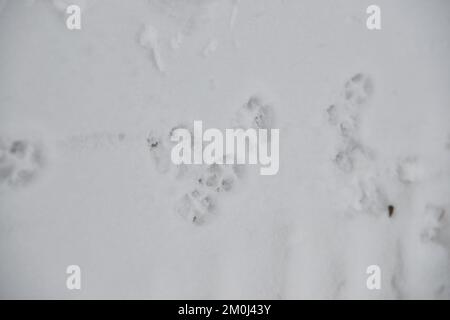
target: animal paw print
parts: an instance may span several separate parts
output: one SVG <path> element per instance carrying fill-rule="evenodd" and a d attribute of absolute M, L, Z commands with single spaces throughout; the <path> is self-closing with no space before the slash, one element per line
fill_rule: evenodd
<path fill-rule="evenodd" d="M 173 168 L 175 168 L 176 176 L 178 178 L 182 176 L 186 172 L 186 167 L 184 164 L 178 165 L 173 165 L 171 159 L 171 149 L 174 144 L 171 140 L 171 138 L 175 130 L 179 128 L 183 128 L 187 129 L 191 131 L 187 126 L 181 124 L 174 127 L 166 134 L 161 134 L 154 130 L 150 132 L 147 138 L 147 144 L 153 161 L 155 165 L 157 171 L 164 174 L 168 172 Z"/>
<path fill-rule="evenodd" d="M 357 73 L 350 79 L 345 83 L 344 88 L 344 98 L 346 102 L 355 105 L 361 105 L 367 102 L 371 97 L 373 93 L 373 88 L 374 88 L 372 79 L 367 75 L 363 73 Z"/>
<path fill-rule="evenodd" d="M 371 97 L 373 90 L 373 82 L 370 77 L 362 73 L 358 73 L 345 82 L 344 87 L 344 97 L 343 101 L 333 104 L 326 109 L 329 124 L 337 128 L 339 136 L 341 139 L 342 143 L 335 157 L 335 163 L 340 170 L 347 173 L 352 171 L 360 155 L 367 156 L 366 148 L 361 144 L 359 131 L 360 127 L 360 116 L 361 110 L 359 107 Z"/>
<path fill-rule="evenodd" d="M 195 188 L 190 192 L 183 195 L 180 200 L 176 204 L 175 212 L 188 221 L 196 225 L 202 225 L 209 221 L 215 213 L 216 207 L 216 200 L 215 196 L 211 193 L 205 191 L 200 188 Z"/>
<path fill-rule="evenodd" d="M 387 197 L 380 185 L 378 179 L 378 173 L 374 164 L 373 160 L 375 156 L 372 150 L 361 141 L 360 129 L 361 125 L 361 114 L 363 110 L 361 106 L 367 102 L 372 95 L 373 91 L 373 81 L 368 75 L 361 73 L 357 73 L 345 82 L 343 90 L 344 91 L 343 98 L 339 101 L 327 108 L 328 121 L 330 125 L 336 128 L 339 139 L 339 143 L 334 158 L 334 164 L 338 170 L 344 173 L 347 178 L 345 182 L 351 193 L 355 196 L 349 203 L 351 208 L 358 212 L 377 214 L 384 211 L 388 204 Z"/>
<path fill-rule="evenodd" d="M 328 118 L 328 122 L 332 125 L 338 128 L 339 135 L 343 138 L 350 138 L 356 135 L 359 128 L 359 121 L 358 116 L 349 110 L 348 106 L 344 105 L 334 104 L 329 106 L 327 110 Z"/>
<path fill-rule="evenodd" d="M 42 148 L 39 143 L 26 140 L 10 140 L 0 138 L 0 185 L 17 186 L 23 186 L 33 181 L 44 165 L 44 157 Z"/>
<path fill-rule="evenodd" d="M 359 170 L 366 170 L 368 165 L 370 164 L 374 157 L 373 151 L 369 149 L 356 141 L 352 140 L 348 140 L 344 145 L 340 147 L 335 157 L 334 162 L 337 167 L 342 171 L 346 173 L 350 173 L 356 169 Z"/>
<path fill-rule="evenodd" d="M 339 151 L 335 158 L 335 163 L 340 170 L 346 173 L 348 173 L 352 171 L 354 167 L 353 160 L 351 156 L 351 153 L 349 153 L 345 151 Z"/>
<path fill-rule="evenodd" d="M 363 105 L 372 95 L 374 85 L 372 79 L 367 75 L 362 73 L 358 73 L 349 80 L 344 83 L 344 97 L 343 101 L 333 104 L 327 108 L 328 122 L 332 125 L 337 127 L 341 136 L 345 138 L 354 136 L 358 133 L 360 119 L 359 118 L 361 110 L 360 110 L 359 106 Z"/>
<path fill-rule="evenodd" d="M 439 230 L 442 226 L 445 214 L 445 209 L 441 207 L 431 204 L 427 204 L 425 208 L 425 213 L 423 217 L 422 225 L 422 229 L 420 235 L 420 237 L 423 242 L 427 242 L 435 240 L 438 234 Z"/>
<path fill-rule="evenodd" d="M 232 165 L 218 164 L 217 163 L 205 167 L 198 174 L 194 183 L 194 188 L 189 192 L 183 195 L 176 205 L 176 212 L 185 219 L 197 225 L 201 225 L 208 221 L 214 216 L 217 211 L 218 203 L 218 194 L 224 192 L 231 192 L 235 187 L 240 173 L 237 167 Z"/>
<path fill-rule="evenodd" d="M 153 131 L 148 134 L 147 140 L 147 144 L 152 158 L 154 162 L 156 168 L 158 172 L 163 173 L 167 172 L 169 169 L 169 162 L 170 158 L 168 158 L 166 142 L 161 135 Z"/>
<path fill-rule="evenodd" d="M 235 117 L 235 122 L 236 126 L 245 129 L 249 128 L 260 129 L 268 129 L 272 127 L 274 122 L 274 115 L 273 108 L 268 104 L 263 101 L 261 97 L 257 95 L 253 95 L 238 111 Z"/>
<path fill-rule="evenodd" d="M 208 166 L 198 179 L 198 183 L 212 191 L 219 192 L 228 192 L 232 190 L 235 186 L 239 173 L 236 166 L 232 165 L 217 164 L 213 164 Z"/>
<path fill-rule="evenodd" d="M 236 159 L 229 161 L 231 157 L 236 158 L 235 154 L 229 154 L 224 156 L 223 161 L 209 165 L 197 166 L 191 166 L 192 170 L 187 174 L 182 175 L 183 179 L 191 185 L 188 192 L 183 192 L 182 195 L 175 204 L 175 212 L 188 221 L 196 225 L 203 225 L 213 218 L 219 210 L 219 199 L 223 194 L 233 192 L 238 184 L 238 180 L 243 178 L 246 174 L 245 166 L 236 164 L 226 164 L 231 162 L 236 163 Z M 272 107 L 266 103 L 264 103 L 260 97 L 254 95 L 237 111 L 235 118 L 235 124 L 238 128 L 247 129 L 251 128 L 258 129 L 267 129 L 272 127 L 274 122 L 274 115 Z M 192 129 L 182 125 L 173 128 L 167 135 L 161 135 L 154 132 L 150 133 L 147 139 L 148 146 L 157 168 L 161 172 L 169 172 L 171 160 L 169 147 L 173 146 L 170 138 L 173 134 L 175 129 L 180 128 L 186 128 L 190 131 L 192 137 Z"/>

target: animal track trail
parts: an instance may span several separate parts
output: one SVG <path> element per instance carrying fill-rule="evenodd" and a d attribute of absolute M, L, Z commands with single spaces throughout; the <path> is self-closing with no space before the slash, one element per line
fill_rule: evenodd
<path fill-rule="evenodd" d="M 188 221 L 189 221 L 196 225 L 201 225 L 208 221 L 215 212 L 216 208 L 216 198 L 213 193 L 208 193 L 200 188 L 196 188 L 188 193 L 184 194 L 181 199 L 177 201 L 176 206 L 176 213 Z"/>
<path fill-rule="evenodd" d="M 373 94 L 374 88 L 374 82 L 371 77 L 363 73 L 357 73 L 344 83 L 344 88 L 341 100 L 329 106 L 327 110 L 328 116 L 328 121 L 330 125 L 337 127 L 340 136 L 345 139 L 350 140 L 357 140 L 358 132 L 360 125 L 360 116 Z"/>
<path fill-rule="evenodd" d="M 171 148 L 174 144 L 171 140 L 174 130 L 178 128 L 186 128 L 192 133 L 192 129 L 184 125 L 179 125 L 172 128 L 168 133 L 162 134 L 151 131 L 148 137 L 147 142 L 152 159 L 158 172 L 167 175 L 172 172 L 176 180 L 188 181 L 188 185 L 178 198 L 175 204 L 175 212 L 180 216 L 195 225 L 204 225 L 213 219 L 220 210 L 220 201 L 224 200 L 225 194 L 230 194 L 235 191 L 246 174 L 245 165 L 227 164 L 229 157 L 233 158 L 236 164 L 236 155 L 232 154 L 225 155 L 222 161 L 209 165 L 173 165 L 170 156 Z M 252 95 L 236 112 L 232 124 L 237 128 L 247 129 L 251 128 L 258 129 L 268 129 L 272 127 L 274 122 L 274 115 L 273 108 L 269 105 L 258 95 Z M 190 149 L 193 151 L 193 144 Z"/>
<path fill-rule="evenodd" d="M 219 198 L 223 198 L 220 194 L 228 193 L 232 193 L 235 189 L 239 179 L 240 174 L 236 166 L 232 165 L 220 164 L 215 163 L 211 165 L 203 166 L 199 173 L 194 179 L 193 185 L 189 192 L 185 193 L 177 203 L 176 208 L 176 212 L 181 216 L 196 225 L 201 225 L 206 223 L 213 219 L 220 210 L 218 206 Z"/>
<path fill-rule="evenodd" d="M 0 136 L 0 189 L 12 189 L 16 187 L 29 187 L 48 167 L 50 158 L 53 158 L 53 151 L 62 156 L 70 156 L 74 153 L 79 153 L 88 154 L 97 150 L 113 150 L 121 146 L 128 144 L 134 146 L 138 141 L 142 142 L 142 135 L 135 136 L 121 132 L 91 132 L 93 133 L 77 134 L 55 139 L 48 138 L 44 139 L 39 139 L 31 138 L 32 135 L 22 137 L 23 135 L 7 135 Z M 50 155 L 51 150 L 52 157 Z"/>
<path fill-rule="evenodd" d="M 403 257 L 404 261 L 404 270 L 402 279 L 407 290 L 403 290 L 406 297 L 416 299 L 426 297 L 436 299 L 448 299 L 450 296 L 450 280 L 447 276 L 443 282 L 442 277 L 436 276 L 448 271 L 450 267 L 450 260 L 448 254 L 448 248 L 441 237 L 448 222 L 448 207 L 427 200 L 422 206 L 417 208 L 411 218 L 408 233 L 405 234 L 405 239 L 410 245 L 404 247 Z M 420 290 L 414 291 L 415 288 L 420 288 Z"/>
<path fill-rule="evenodd" d="M 328 122 L 332 127 L 336 128 L 339 140 L 333 161 L 335 166 L 347 179 L 348 186 L 353 194 L 354 200 L 349 206 L 358 212 L 369 212 L 371 213 L 388 211 L 388 202 L 387 197 L 383 189 L 378 182 L 378 173 L 374 161 L 374 155 L 370 148 L 363 143 L 360 136 L 361 116 L 374 91 L 374 82 L 370 76 L 364 73 L 357 73 L 344 82 L 342 96 L 340 100 L 327 108 Z"/>
<path fill-rule="evenodd" d="M 360 140 L 359 130 L 361 125 L 360 116 L 365 106 L 372 94 L 374 86 L 373 80 L 368 75 L 361 73 L 357 73 L 344 83 L 343 99 L 332 105 L 327 108 L 328 122 L 331 126 L 335 127 L 341 142 L 337 149 L 338 149 L 334 159 L 336 166 L 345 173 L 349 173 L 353 171 L 363 159 L 370 160 L 371 156 L 370 151 Z"/>
<path fill-rule="evenodd" d="M 261 96 L 255 94 L 250 97 L 246 103 L 242 105 L 240 109 L 238 109 L 234 117 L 233 122 L 234 125 L 239 128 L 246 129 L 252 128 L 257 129 L 269 129 L 273 127 L 275 118 L 274 113 L 273 107 L 269 104 L 267 104 Z"/>
<path fill-rule="evenodd" d="M 415 208 L 410 206 L 412 193 L 422 189 L 421 181 L 431 178 L 430 174 L 433 170 L 423 165 L 418 158 L 409 156 L 396 162 L 389 168 L 377 168 L 374 156 L 359 134 L 361 123 L 359 119 L 373 93 L 374 83 L 368 76 L 357 74 L 344 84 L 344 93 L 341 100 L 327 109 L 328 123 L 336 129 L 339 139 L 334 163 L 339 172 L 343 173 L 342 180 L 350 195 L 349 206 L 351 212 L 380 216 L 395 220 L 400 215 L 413 213 L 410 226 L 405 234 L 393 234 L 394 239 L 399 242 L 392 254 L 396 258 L 392 260 L 386 257 L 380 256 L 379 260 L 390 266 L 391 270 L 386 272 L 386 276 L 391 277 L 392 289 L 394 293 L 399 294 L 396 282 L 398 278 L 405 282 L 407 286 L 423 288 L 423 284 L 412 275 L 419 275 L 419 279 L 426 279 L 428 288 L 431 288 L 430 295 L 443 296 L 450 291 L 450 283 L 443 285 L 432 277 L 430 270 L 441 270 L 448 269 L 450 262 L 439 239 L 440 230 L 444 225 L 446 214 L 446 206 L 436 205 L 429 200 L 435 196 L 431 193 L 413 195 L 419 202 L 426 203 L 422 210 L 415 212 Z M 399 245 L 405 240 L 416 244 L 413 250 Z M 374 240 L 381 244 L 384 240 L 375 233 Z M 383 224 L 383 220 L 376 220 L 376 223 Z M 395 230 L 395 224 L 388 224 Z M 397 198 L 400 202 L 398 206 L 395 202 Z"/>
<path fill-rule="evenodd" d="M 422 242 L 427 242 L 436 241 L 439 232 L 443 225 L 443 223 L 446 212 L 445 208 L 429 203 L 425 207 L 424 213 L 422 217 L 423 221 L 422 222 L 422 227 L 419 234 L 420 238 Z"/>
<path fill-rule="evenodd" d="M 347 199 L 347 205 L 346 216 L 348 213 L 349 232 L 354 233 L 355 237 L 360 237 L 360 232 L 355 226 L 369 221 L 374 224 L 372 229 L 380 231 L 365 235 L 367 244 L 374 247 L 373 252 L 366 252 L 364 248 L 351 244 L 349 254 L 358 255 L 360 261 L 377 261 L 384 266 L 385 278 L 391 279 L 386 288 L 386 293 L 394 297 L 398 295 L 398 290 L 395 283 L 401 269 L 403 259 L 399 253 L 400 247 L 396 243 L 391 252 L 378 251 L 392 241 L 398 241 L 398 235 L 391 232 L 397 226 L 387 219 L 396 220 L 400 213 L 396 208 L 396 203 L 391 203 L 398 194 L 405 191 L 394 172 L 395 168 L 378 167 L 384 162 L 378 162 L 375 154 L 362 138 L 361 131 L 363 126 L 362 117 L 372 98 L 375 86 L 372 78 L 365 73 L 357 73 L 344 82 L 341 98 L 326 110 L 329 125 L 334 128 L 338 139 L 336 147 L 336 152 L 332 161 L 339 175 L 339 183 L 342 184 L 343 194 Z M 356 290 L 358 286 L 351 280 L 354 275 L 348 275 L 346 287 L 349 292 Z M 392 239 L 386 236 L 392 234 Z"/>

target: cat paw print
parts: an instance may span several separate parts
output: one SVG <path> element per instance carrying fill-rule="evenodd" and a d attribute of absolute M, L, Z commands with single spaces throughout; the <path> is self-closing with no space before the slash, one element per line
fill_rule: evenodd
<path fill-rule="evenodd" d="M 238 180 L 242 173 L 242 168 L 233 165 L 219 164 L 216 163 L 202 168 L 194 179 L 194 186 L 191 191 L 184 194 L 176 203 L 176 212 L 185 219 L 197 225 L 201 225 L 210 220 L 217 212 L 220 198 L 219 194 L 232 192 L 236 187 Z"/>
<path fill-rule="evenodd" d="M 422 218 L 423 219 L 422 224 L 422 229 L 420 234 L 420 238 L 423 242 L 427 242 L 434 241 L 438 234 L 438 232 L 442 226 L 445 214 L 445 209 L 439 206 L 433 205 L 428 203 L 425 208 L 424 214 Z"/>
<path fill-rule="evenodd" d="M 338 128 L 340 135 L 345 138 L 354 137 L 358 134 L 358 130 L 360 126 L 360 122 L 361 106 L 367 102 L 372 95 L 374 86 L 373 81 L 368 75 L 362 73 L 358 73 L 345 82 L 344 89 L 343 100 L 329 106 L 326 110 L 329 124 Z"/>
<path fill-rule="evenodd" d="M 234 120 L 235 126 L 245 129 L 251 128 L 258 129 L 268 129 L 273 127 L 274 121 L 274 114 L 272 106 L 267 103 L 258 95 L 252 95 L 246 103 L 238 110 Z"/>
<path fill-rule="evenodd" d="M 356 135 L 359 128 L 359 118 L 357 114 L 351 111 L 347 105 L 335 104 L 329 106 L 326 111 L 328 116 L 328 120 L 329 124 L 337 128 L 340 136 L 345 139 L 354 137 Z"/>
<path fill-rule="evenodd" d="M 354 171 L 365 171 L 372 167 L 372 162 L 375 156 L 373 151 L 368 148 L 357 141 L 352 139 L 348 139 L 342 145 L 338 146 L 336 155 L 334 159 L 334 163 L 337 168 L 341 171 L 345 173 L 350 173 Z"/>
<path fill-rule="evenodd" d="M 186 220 L 195 225 L 202 225 L 208 222 L 214 216 L 216 209 L 216 197 L 211 193 L 206 191 L 201 188 L 194 188 L 193 190 L 183 195 L 180 200 L 176 202 L 176 207 L 175 209 L 176 213 Z"/>
<path fill-rule="evenodd" d="M 367 102 L 372 96 L 374 90 L 374 86 L 372 78 L 368 75 L 364 73 L 357 73 L 345 82 L 344 89 L 344 98 L 345 102 L 358 106 L 363 104 Z"/>
<path fill-rule="evenodd" d="M 335 166 L 340 172 L 344 173 L 344 181 L 352 196 L 349 199 L 350 208 L 357 212 L 375 214 L 379 214 L 386 211 L 388 205 L 388 198 L 380 184 L 377 178 L 379 174 L 374 162 L 375 154 L 369 147 L 362 142 L 360 131 L 362 124 L 361 120 L 364 109 L 362 107 L 372 97 L 374 85 L 371 77 L 363 73 L 357 73 L 344 83 L 343 91 L 343 95 L 341 99 L 327 108 L 326 111 L 328 123 L 335 128 L 338 138 L 338 143 L 333 161 Z"/>
<path fill-rule="evenodd" d="M 0 185 L 5 186 L 24 186 L 32 182 L 40 172 L 44 165 L 44 153 L 40 143 L 22 139 L 12 140 L 1 138 L 0 141 Z"/>
<path fill-rule="evenodd" d="M 168 154 L 167 143 L 168 145 L 167 139 L 160 134 L 152 130 L 148 135 L 147 140 L 147 145 L 149 149 L 151 156 L 155 166 L 156 170 L 161 173 L 165 173 L 169 170 L 170 158 L 170 154 Z"/>
<path fill-rule="evenodd" d="M 228 192 L 233 190 L 235 186 L 239 176 L 242 173 L 238 171 L 238 167 L 234 165 L 220 164 L 213 164 L 208 166 L 204 172 L 203 171 L 197 181 L 201 185 L 207 188 L 211 191 L 218 192 Z"/>
<path fill-rule="evenodd" d="M 196 225 L 203 225 L 216 216 L 219 210 L 221 200 L 228 193 L 232 193 L 238 185 L 240 180 L 244 178 L 246 174 L 245 165 L 237 164 L 236 154 L 228 154 L 223 157 L 223 161 L 209 165 L 192 165 L 189 174 L 184 174 L 183 177 L 188 183 L 189 188 L 184 190 L 181 197 L 175 202 L 175 212 L 188 221 Z M 274 115 L 273 108 L 262 100 L 259 96 L 253 95 L 236 113 L 234 120 L 235 127 L 243 129 L 268 129 L 272 127 L 274 122 Z M 162 135 L 151 132 L 147 140 L 148 146 L 159 172 L 165 172 L 169 171 L 171 162 L 170 155 L 170 148 L 175 145 L 170 141 L 175 129 L 180 128 L 185 128 L 189 130 L 192 137 L 192 130 L 185 126 L 176 126 L 166 135 Z M 191 145 L 191 152 L 194 146 Z M 230 161 L 232 157 L 234 161 Z"/>
<path fill-rule="evenodd" d="M 176 129 L 183 128 L 188 130 L 192 132 L 193 131 L 186 126 L 182 124 L 175 126 L 167 132 L 168 133 L 163 134 L 154 130 L 150 131 L 147 137 L 147 144 L 152 159 L 156 169 L 160 173 L 165 174 L 171 171 L 175 172 L 175 176 L 178 178 L 182 177 L 186 173 L 187 169 L 185 164 L 176 165 L 172 163 L 171 158 L 171 152 L 172 148 L 175 144 L 171 139 Z"/>
<path fill-rule="evenodd" d="M 326 110 L 329 124 L 337 129 L 338 135 L 341 141 L 334 159 L 336 166 L 342 171 L 346 173 L 352 172 L 359 161 L 365 162 L 370 161 L 370 155 L 367 148 L 360 142 L 360 132 L 361 123 L 360 118 L 362 110 L 360 106 L 366 102 L 371 97 L 373 90 L 373 80 L 367 75 L 362 73 L 358 73 L 345 82 L 344 87 L 344 99 L 329 106 Z"/>

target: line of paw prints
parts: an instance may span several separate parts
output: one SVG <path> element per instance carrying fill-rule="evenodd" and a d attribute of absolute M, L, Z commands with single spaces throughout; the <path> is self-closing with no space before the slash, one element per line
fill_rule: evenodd
<path fill-rule="evenodd" d="M 372 96 L 374 87 L 373 81 L 371 77 L 363 73 L 357 73 L 344 83 L 344 87 L 341 101 L 332 105 L 327 108 L 328 121 L 330 125 L 337 128 L 341 143 L 339 147 L 334 160 L 337 167 L 346 173 L 352 172 L 355 167 L 356 163 L 360 157 L 369 157 L 370 153 L 367 149 L 359 140 L 360 115 L 364 106 Z"/>
<path fill-rule="evenodd" d="M 175 126 L 165 133 L 161 133 L 154 130 L 150 131 L 147 137 L 147 145 L 149 149 L 151 157 L 157 171 L 162 174 L 172 173 L 177 179 L 183 178 L 187 172 L 187 166 L 184 164 L 174 165 L 171 160 L 171 150 L 175 143 L 171 139 L 175 130 L 178 129 L 186 129 L 192 134 L 193 130 L 188 125 L 180 124 Z M 191 149 L 193 148 L 193 140 L 192 142 Z"/>
<path fill-rule="evenodd" d="M 360 115 L 364 107 L 373 95 L 374 87 L 373 80 L 366 74 L 358 73 L 345 82 L 341 101 L 330 106 L 327 110 L 329 124 L 337 128 L 341 142 L 334 159 L 334 163 L 339 170 L 351 177 L 350 182 L 353 185 L 357 200 L 350 207 L 360 212 L 380 213 L 385 212 L 390 219 L 398 214 L 394 205 L 377 181 L 378 172 L 372 165 L 373 156 L 368 147 L 361 142 L 359 137 Z M 426 242 L 435 240 L 444 220 L 445 208 L 428 203 L 422 216 L 420 235 L 421 240 Z M 407 157 L 399 162 L 395 170 L 395 177 L 402 185 L 408 185 L 421 180 L 424 174 L 424 169 L 415 157 Z"/>
<path fill-rule="evenodd" d="M 422 220 L 421 222 L 422 228 L 419 235 L 422 242 L 429 242 L 436 241 L 440 230 L 442 228 L 446 212 L 445 208 L 432 204 L 428 203 L 425 207 L 424 214 L 421 216 Z"/>
<path fill-rule="evenodd" d="M 37 177 L 44 165 L 44 154 L 43 149 L 40 143 L 34 141 L 24 140 L 12 140 L 5 138 L 0 138 L 0 186 L 2 187 L 6 186 L 11 187 L 28 185 L 30 183 Z"/>
<path fill-rule="evenodd" d="M 217 194 L 223 192 L 228 192 L 233 189 L 240 174 L 238 167 L 234 165 L 220 164 L 216 163 L 211 165 L 198 165 L 188 166 L 184 164 L 174 165 L 171 161 L 170 157 L 171 147 L 174 145 L 170 138 L 175 129 L 182 128 L 190 129 L 182 125 L 178 125 L 170 130 L 167 134 L 158 134 L 153 131 L 149 134 L 147 141 L 148 147 L 154 164 L 157 171 L 162 174 L 170 174 L 177 180 L 190 180 L 191 184 L 190 191 L 184 193 L 181 197 L 175 204 L 175 210 L 177 214 L 189 221 L 197 225 L 201 225 L 210 219 L 217 212 Z"/>
<path fill-rule="evenodd" d="M 179 200 L 175 203 L 175 212 L 188 221 L 196 225 L 202 225 L 214 218 L 219 210 L 218 205 L 219 195 L 222 193 L 229 193 L 235 190 L 239 180 L 245 176 L 245 166 L 227 164 L 227 157 L 234 157 L 234 155 L 229 155 L 225 156 L 222 162 L 209 165 L 198 165 L 188 166 L 183 164 L 179 165 L 172 164 L 170 157 L 171 148 L 175 144 L 171 141 L 171 137 L 175 129 L 182 128 L 188 129 L 192 133 L 192 128 L 185 125 L 179 125 L 174 127 L 166 134 L 162 134 L 152 131 L 147 138 L 147 142 L 151 156 L 157 171 L 164 174 L 171 173 L 178 179 L 190 180 L 191 186 L 187 192 L 183 193 Z M 272 108 L 269 104 L 265 103 L 261 97 L 257 95 L 253 95 L 241 107 L 236 113 L 233 123 L 236 128 L 249 129 L 247 128 L 262 129 L 268 129 L 272 127 L 274 122 L 274 113 Z"/>
<path fill-rule="evenodd" d="M 340 141 L 333 160 L 336 167 L 340 171 L 349 177 L 349 184 L 355 199 L 351 201 L 351 207 L 358 212 L 379 212 L 387 209 L 388 213 L 393 211 L 388 209 L 388 200 L 382 189 L 378 186 L 372 166 L 373 154 L 361 141 L 359 133 L 361 113 L 373 94 L 374 83 L 371 77 L 363 73 L 357 73 L 344 83 L 342 95 L 340 101 L 330 106 L 326 110 L 329 124 L 336 128 Z"/>
<path fill-rule="evenodd" d="M 350 137 L 356 133 L 359 128 L 359 116 L 363 108 L 370 100 L 373 94 L 374 82 L 370 76 L 362 73 L 358 73 L 345 82 L 341 100 L 327 107 L 328 121 L 332 126 L 337 127 L 340 135 L 345 138 Z"/>

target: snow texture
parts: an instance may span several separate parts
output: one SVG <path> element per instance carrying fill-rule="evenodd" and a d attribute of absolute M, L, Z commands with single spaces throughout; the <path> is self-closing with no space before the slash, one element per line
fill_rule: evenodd
<path fill-rule="evenodd" d="M 208 0 L 48 0 L 0 0 L 0 298 L 22 298 L 277 299 L 450 299 L 450 60 L 450 1 L 401 0 L 378 0 L 382 15 L 382 30 L 370 31 L 366 29 L 366 5 L 358 0 L 336 1 Z M 192 130 L 193 120 L 202 120 L 206 128 L 280 129 L 280 171 L 274 176 L 260 176 L 256 165 L 173 165 L 170 159 L 172 133 L 177 127 Z M 65 9 L 70 3 L 82 6 L 82 30 L 67 30 Z M 67 265 L 78 264 L 82 271 L 82 290 L 69 291 L 65 286 Z M 381 290 L 369 290 L 366 285 L 369 265 L 378 265 L 381 269 Z"/>

